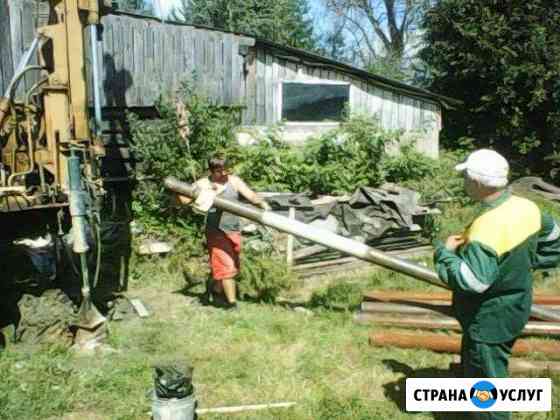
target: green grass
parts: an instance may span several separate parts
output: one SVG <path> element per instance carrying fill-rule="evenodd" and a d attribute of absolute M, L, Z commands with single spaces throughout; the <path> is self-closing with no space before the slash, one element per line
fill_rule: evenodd
<path fill-rule="evenodd" d="M 355 325 L 352 320 L 352 310 L 359 302 L 362 291 L 369 289 L 438 290 L 419 281 L 384 270 L 347 277 L 339 277 L 329 287 L 316 291 L 307 304 L 313 315 L 293 311 L 285 302 L 277 305 L 242 302 L 240 312 L 233 313 L 199 305 L 196 295 L 200 289 L 184 291 L 183 270 L 204 278 L 206 268 L 200 260 L 186 258 L 180 252 L 168 258 L 134 259 L 129 295 L 140 297 L 154 314 L 150 318 L 113 322 L 110 326 L 109 344 L 117 351 L 106 355 L 82 356 L 56 346 L 37 348 L 11 346 L 0 355 L 0 420 L 64 419 L 68 413 L 78 413 L 75 418 L 86 420 L 88 415 L 97 415 L 96 419 L 149 419 L 150 402 L 146 395 L 152 386 L 152 366 L 162 360 L 188 360 L 193 364 L 196 395 L 202 408 L 288 401 L 298 402 L 294 408 L 243 413 L 231 416 L 242 419 L 449 419 L 453 417 L 404 412 L 404 381 L 407 376 L 428 377 L 446 376 L 451 356 L 427 351 L 369 347 L 367 337 L 374 327 Z M 514 419 L 558 419 L 560 378 L 554 377 L 554 412 L 517 414 Z M 472 209 L 453 208 L 446 216 L 445 228 L 451 233 L 470 217 Z M 557 277 L 540 278 L 536 282 L 537 287 L 558 290 Z M 200 418 L 219 419 L 226 416 L 208 414 Z"/>

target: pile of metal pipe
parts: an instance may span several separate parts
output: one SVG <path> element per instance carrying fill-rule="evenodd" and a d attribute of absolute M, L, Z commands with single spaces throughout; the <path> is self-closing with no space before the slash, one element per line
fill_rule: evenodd
<path fill-rule="evenodd" d="M 375 346 L 424 349 L 440 352 L 460 353 L 461 337 L 457 335 L 444 335 L 427 333 L 423 330 L 446 330 L 456 332 L 462 332 L 460 324 L 453 316 L 453 312 L 450 292 L 438 292 L 398 291 L 373 291 L 364 293 L 362 305 L 354 318 L 358 324 L 371 324 L 383 327 L 415 329 L 421 331 L 404 333 L 393 330 L 389 333 L 385 332 L 373 332 L 370 336 L 370 345 Z M 514 355 L 525 356 L 541 353 L 550 358 L 560 359 L 560 342 L 518 339 L 514 348 Z M 547 321 L 530 320 L 522 332 L 521 336 L 560 337 L 560 323 Z M 535 362 L 523 359 L 515 359 L 510 366 L 510 373 L 525 373 L 533 371 L 553 371 L 560 370 L 560 363 L 548 361 Z M 560 296 L 547 294 L 534 294 L 532 303 L 537 303 L 550 311 L 560 311 Z M 457 368 L 457 363 L 451 363 L 450 369 Z"/>

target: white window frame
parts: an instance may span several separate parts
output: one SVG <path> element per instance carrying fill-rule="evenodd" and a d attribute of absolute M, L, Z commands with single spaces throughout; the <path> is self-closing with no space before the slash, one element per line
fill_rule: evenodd
<path fill-rule="evenodd" d="M 278 123 L 282 121 L 283 91 L 283 87 L 284 83 L 318 85 L 316 84 L 328 85 L 333 85 L 348 86 L 348 106 L 351 106 L 352 100 L 352 83 L 345 81 L 322 79 L 304 79 L 302 80 L 294 79 L 288 80 L 279 80 L 277 90 L 278 94 L 276 98 L 276 114 L 275 119 Z M 307 126 L 338 126 L 341 122 L 332 122 L 294 121 L 285 121 L 284 124 L 288 126 L 290 125 Z"/>

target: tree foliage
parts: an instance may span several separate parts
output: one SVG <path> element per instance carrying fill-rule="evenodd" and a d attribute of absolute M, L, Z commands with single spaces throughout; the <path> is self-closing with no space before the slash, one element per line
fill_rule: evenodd
<path fill-rule="evenodd" d="M 307 17 L 308 8 L 306 0 L 182 0 L 181 4 L 174 12 L 174 17 L 187 23 L 204 25 L 236 32 L 240 32 L 249 34 L 285 45 L 310 50 L 315 49 L 315 40 L 313 34 L 312 22 Z"/>
<path fill-rule="evenodd" d="M 153 15 L 153 9 L 151 4 L 145 0 L 112 0 L 112 7 L 119 10 L 123 11 L 130 12 L 147 15 Z"/>
<path fill-rule="evenodd" d="M 474 138 L 478 145 L 492 146 L 525 162 L 536 162 L 542 170 L 542 156 L 557 150 L 560 124 L 559 104 L 560 98 L 560 3 L 543 0 L 495 0 L 484 2 L 476 0 L 440 0 L 427 16 L 425 23 L 425 36 L 426 46 L 420 55 L 431 70 L 427 85 L 432 90 L 464 101 L 464 107 L 446 113 L 444 138 L 451 142 L 463 136 Z"/>

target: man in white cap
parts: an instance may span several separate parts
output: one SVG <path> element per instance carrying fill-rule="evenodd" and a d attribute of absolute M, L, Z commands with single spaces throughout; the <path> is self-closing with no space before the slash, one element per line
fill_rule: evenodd
<path fill-rule="evenodd" d="M 466 229 L 462 234 L 449 236 L 445 244 L 441 243 L 436 248 L 434 259 L 439 277 L 453 289 L 453 308 L 463 330 L 461 359 L 465 377 L 480 377 L 495 378 L 508 376 L 508 360 L 514 343 L 528 321 L 532 302 L 532 269 L 555 267 L 560 261 L 560 227 L 548 214 L 541 212 L 537 205 L 526 199 L 512 195 L 507 189 L 509 166 L 505 158 L 493 150 L 481 149 L 470 154 L 465 162 L 455 167 L 463 174 L 465 191 L 474 200 L 482 203 L 484 210 Z M 510 413 L 500 412 L 472 412 L 473 418 L 486 419 L 510 419 Z"/>

